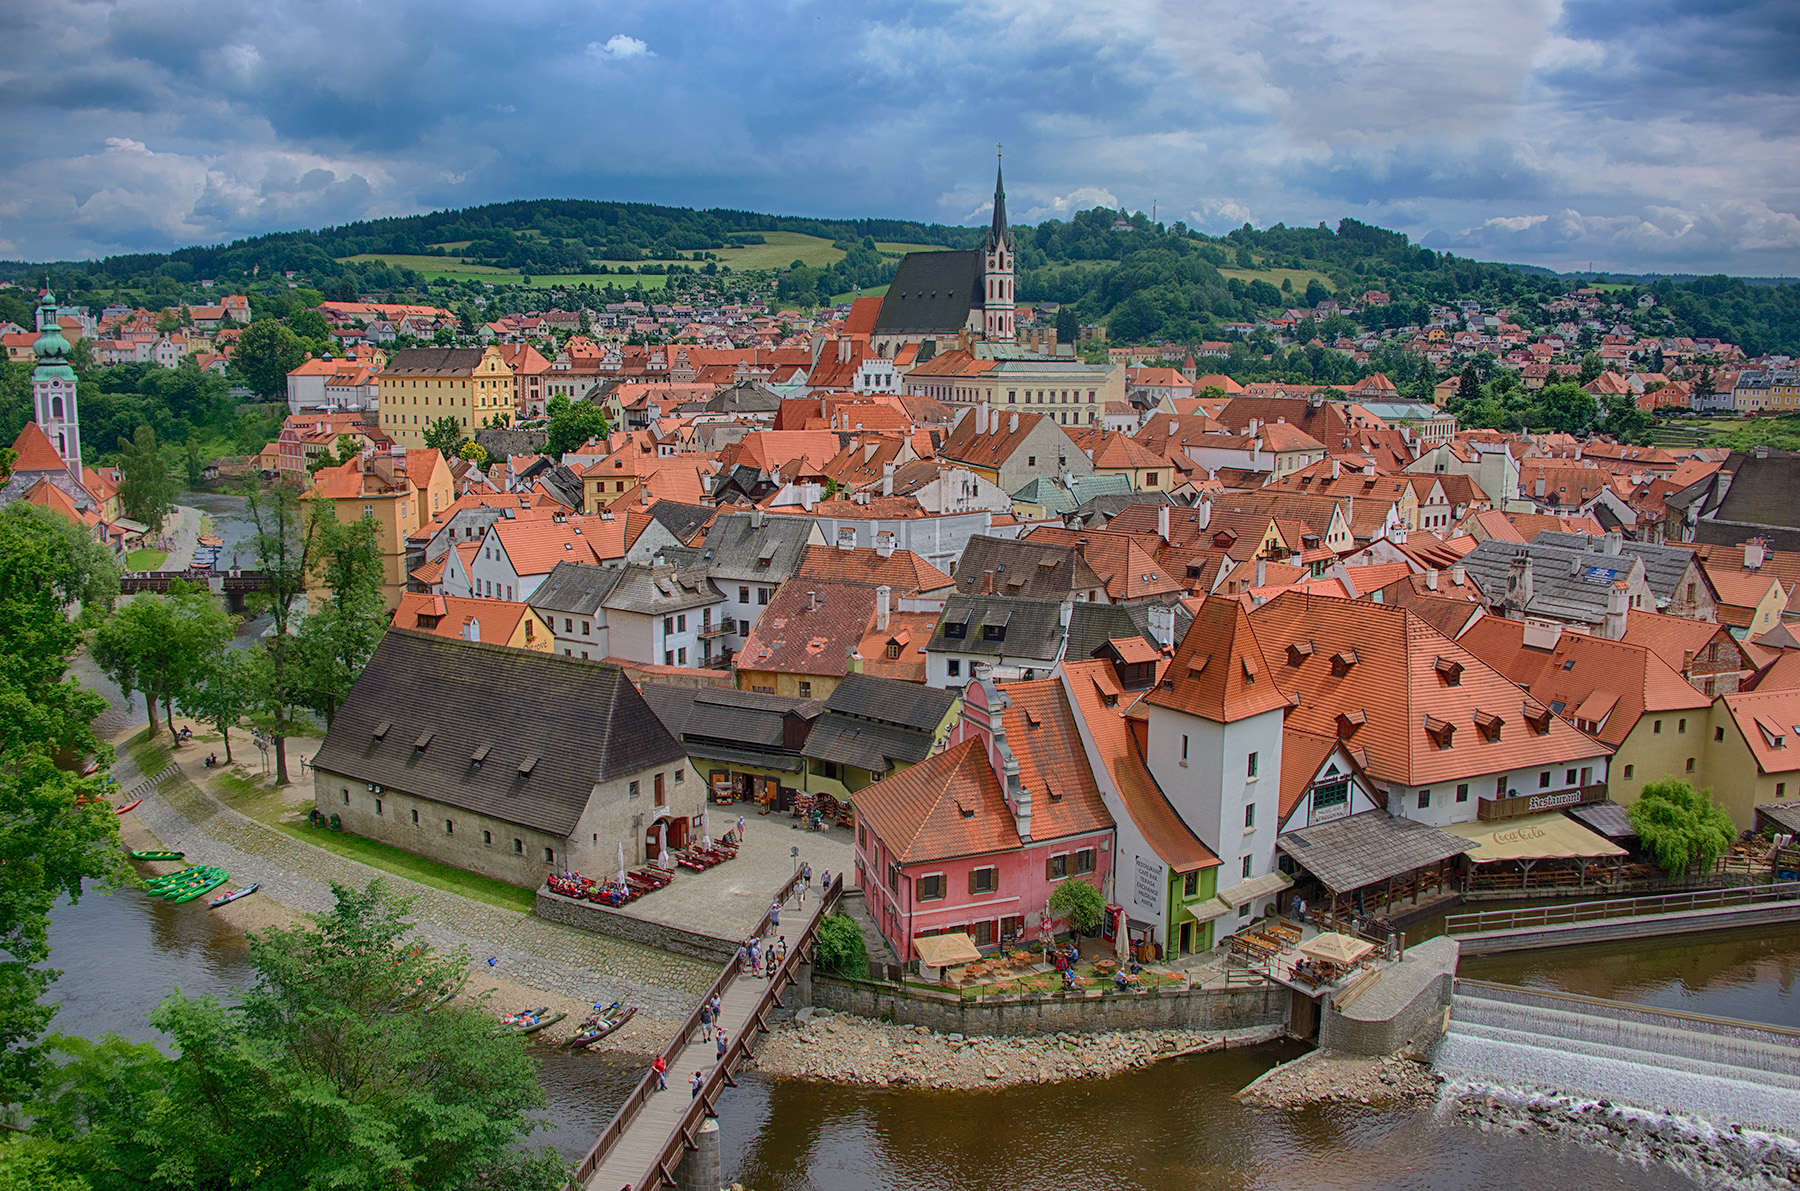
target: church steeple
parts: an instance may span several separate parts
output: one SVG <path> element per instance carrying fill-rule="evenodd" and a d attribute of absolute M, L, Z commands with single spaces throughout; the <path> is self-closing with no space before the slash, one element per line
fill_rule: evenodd
<path fill-rule="evenodd" d="M 69 362 L 71 347 L 58 324 L 56 299 L 46 286 L 38 312 L 40 335 L 32 347 L 36 361 L 32 375 L 34 420 L 55 446 L 75 481 L 80 484 L 81 458 L 77 401 L 77 377 Z"/>
<path fill-rule="evenodd" d="M 1006 214 L 1002 166 L 999 160 L 1000 154 L 997 149 L 996 189 L 994 197 L 992 223 L 986 239 L 986 250 L 992 252 L 997 245 L 1005 245 L 1009 250 L 1012 246 L 1012 238 Z"/>

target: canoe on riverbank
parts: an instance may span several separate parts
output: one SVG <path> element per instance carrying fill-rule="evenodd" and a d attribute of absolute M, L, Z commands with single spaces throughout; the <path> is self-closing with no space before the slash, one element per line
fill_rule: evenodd
<path fill-rule="evenodd" d="M 135 851 L 128 853 L 131 859 L 143 861 L 177 861 L 184 858 L 184 853 L 179 851 L 153 850 Z"/>

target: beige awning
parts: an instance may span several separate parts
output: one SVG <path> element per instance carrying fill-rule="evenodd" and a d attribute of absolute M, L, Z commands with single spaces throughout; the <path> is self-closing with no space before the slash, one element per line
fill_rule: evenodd
<path fill-rule="evenodd" d="M 981 954 L 967 933 L 958 932 L 938 935 L 917 937 L 913 941 L 921 963 L 926 966 L 940 968 L 955 966 L 980 960 Z"/>
<path fill-rule="evenodd" d="M 1627 850 L 1576 823 L 1558 811 L 1507 819 L 1482 821 L 1447 825 L 1444 829 L 1477 845 L 1469 856 L 1474 863 L 1577 857 L 1606 857 L 1627 855 Z"/>
<path fill-rule="evenodd" d="M 1218 898 L 1234 909 L 1289 887 L 1293 884 L 1292 878 L 1281 872 L 1274 872 L 1244 881 L 1219 893 Z"/>
<path fill-rule="evenodd" d="M 1195 922 L 1203 924 L 1217 919 L 1233 912 L 1234 908 L 1215 897 L 1206 901 L 1193 903 L 1183 908 L 1190 914 Z"/>
<path fill-rule="evenodd" d="M 1301 944 L 1298 949 L 1302 955 L 1315 959 L 1341 964 L 1352 964 L 1359 961 L 1375 949 L 1375 944 L 1334 932 L 1325 932 Z"/>

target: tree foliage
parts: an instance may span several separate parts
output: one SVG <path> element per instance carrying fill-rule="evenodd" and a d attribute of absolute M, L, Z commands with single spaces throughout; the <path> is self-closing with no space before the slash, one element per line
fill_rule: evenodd
<path fill-rule="evenodd" d="M 118 570 L 84 531 L 46 509 L 17 502 L 0 512 L 0 954 L 0 1101 L 12 1105 L 30 1092 L 46 1069 L 47 1053 L 40 1038 L 56 1009 L 40 1000 L 57 973 L 42 966 L 48 958 L 48 913 L 60 899 L 78 900 L 89 881 L 117 884 L 128 878 L 117 845 L 117 818 L 103 798 L 104 773 L 81 777 L 74 771 L 91 755 L 102 767 L 111 761 L 111 750 L 96 740 L 89 725 L 106 702 L 67 677 L 67 662 L 81 642 L 83 627 L 101 617 L 118 590 Z M 72 621 L 66 611 L 78 602 L 83 616 Z"/>
<path fill-rule="evenodd" d="M 1638 800 L 1628 808 L 1628 816 L 1643 846 L 1671 878 L 1678 878 L 1696 866 L 1705 869 L 1727 850 L 1735 836 L 1735 828 L 1728 814 L 1713 803 L 1710 790 L 1696 790 L 1684 779 L 1668 778 L 1644 785 Z"/>
<path fill-rule="evenodd" d="M 1096 933 L 1100 928 L 1105 905 L 1103 897 L 1095 886 L 1079 878 L 1072 877 L 1061 882 L 1049 898 L 1048 907 L 1053 916 L 1067 921 L 1079 933 L 1089 935 Z"/>
<path fill-rule="evenodd" d="M 176 580 L 166 596 L 146 593 L 132 598 L 96 632 L 93 644 L 94 659 L 126 695 L 142 691 L 149 711 L 149 726 L 152 737 L 158 730 L 156 706 L 184 702 L 203 681 L 210 660 L 228 649 L 232 634 L 231 621 L 207 588 Z"/>
<path fill-rule="evenodd" d="M 174 992 L 151 1018 L 171 1039 L 174 1056 L 119 1041 L 71 1045 L 71 1058 L 33 1112 L 64 1164 L 85 1170 L 95 1191 L 336 1191 L 343 1188 L 394 1188 L 409 1191 L 552 1191 L 567 1173 L 551 1151 L 529 1153 L 518 1145 L 541 1125 L 530 1115 L 545 1102 L 523 1040 L 495 1032 L 492 1017 L 477 1006 L 431 1003 L 456 988 L 469 962 L 467 954 L 442 954 L 411 934 L 405 903 L 377 880 L 362 892 L 334 885 L 335 907 L 304 926 L 252 935 L 250 959 L 255 981 L 231 1006 Z"/>
<path fill-rule="evenodd" d="M 305 725 L 298 713 L 303 704 L 302 670 L 293 657 L 296 605 L 306 591 L 316 562 L 319 534 L 319 520 L 307 513 L 297 482 L 281 478 L 264 488 L 253 476 L 246 478 L 242 491 L 246 499 L 244 515 L 252 527 L 250 544 L 268 586 L 252 600 L 252 607 L 268 612 L 274 623 L 266 643 L 258 650 L 249 668 L 254 696 L 252 715 L 275 740 L 278 784 L 285 785 L 289 779 L 284 746 L 286 737 Z"/>
<path fill-rule="evenodd" d="M 388 624 L 384 586 L 385 564 L 377 543 L 378 523 L 370 516 L 348 523 L 339 522 L 328 504 L 321 502 L 315 518 L 320 577 L 330 597 L 319 607 L 310 607 L 295 641 L 295 659 L 298 667 L 300 699 L 306 707 L 324 717 L 328 724 L 379 642 Z"/>
<path fill-rule="evenodd" d="M 239 335 L 231 360 L 231 374 L 260 397 L 270 400 L 286 394 L 286 375 L 305 360 L 306 352 L 300 338 L 290 329 L 274 318 L 257 318 Z"/>
<path fill-rule="evenodd" d="M 120 466 L 122 477 L 118 490 L 121 504 L 127 516 L 148 525 L 153 533 L 160 533 L 167 513 L 173 509 L 180 489 L 169 466 L 160 453 L 153 428 L 147 424 L 139 426 L 131 441 L 121 446 Z"/>
<path fill-rule="evenodd" d="M 456 457 L 466 439 L 457 418 L 447 416 L 430 421 L 423 432 L 423 444 L 428 448 L 437 450 L 447 459 Z"/>
<path fill-rule="evenodd" d="M 870 972 L 866 943 L 859 928 L 850 916 L 841 912 L 834 912 L 820 920 L 815 946 L 815 957 L 821 970 L 851 977 L 865 977 Z"/>
<path fill-rule="evenodd" d="M 565 453 L 575 450 L 591 439 L 605 440 L 609 427 L 604 411 L 588 403 L 571 403 L 565 395 L 557 394 L 546 403 L 547 429 L 545 453 L 558 458 Z"/>

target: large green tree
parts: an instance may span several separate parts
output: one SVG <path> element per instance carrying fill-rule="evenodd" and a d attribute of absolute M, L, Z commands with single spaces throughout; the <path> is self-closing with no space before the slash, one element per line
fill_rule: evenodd
<path fill-rule="evenodd" d="M 251 667 L 254 696 L 253 716 L 274 739 L 278 783 L 285 786 L 289 780 L 284 738 L 306 725 L 298 711 L 303 705 L 301 686 L 303 675 L 294 655 L 297 605 L 306 592 L 316 561 L 319 533 L 319 519 L 309 512 L 297 482 L 283 478 L 263 487 L 253 475 L 244 481 L 245 517 L 252 529 L 250 545 L 267 586 L 251 601 L 255 609 L 268 612 L 273 622 L 268 639 L 258 650 Z"/>
<path fill-rule="evenodd" d="M 1105 903 L 1104 899 L 1096 887 L 1077 877 L 1061 881 L 1048 900 L 1048 908 L 1053 916 L 1067 920 L 1075 931 L 1086 936 L 1099 932 Z"/>
<path fill-rule="evenodd" d="M 226 764 L 233 763 L 230 734 L 253 708 L 255 689 L 252 683 L 251 656 L 244 651 L 226 647 L 205 660 L 197 677 L 176 698 L 183 712 L 216 727 L 222 735 Z"/>
<path fill-rule="evenodd" d="M 1658 866 L 1673 879 L 1681 877 L 1696 866 L 1705 869 L 1730 847 L 1736 829 L 1728 814 L 1713 803 L 1710 790 L 1697 790 L 1685 779 L 1667 778 L 1645 784 L 1637 801 L 1628 807 L 1628 816 L 1642 846 L 1654 857 Z"/>
<path fill-rule="evenodd" d="M 1532 403 L 1529 416 L 1533 427 L 1573 434 L 1585 431 L 1594 420 L 1597 410 L 1596 398 L 1579 385 L 1563 382 L 1555 384 L 1548 384 L 1538 391 L 1536 400 Z"/>
<path fill-rule="evenodd" d="M 103 765 L 111 761 L 111 750 L 96 740 L 89 725 L 106 701 L 67 677 L 67 663 L 82 641 L 83 627 L 101 618 L 118 590 L 118 569 L 84 530 L 46 509 L 19 502 L 0 512 L 0 955 L 0 1103 L 15 1104 L 31 1090 L 47 1065 L 41 1036 L 56 1009 L 40 1000 L 57 973 L 42 966 L 48 958 L 48 913 L 59 899 L 77 900 L 90 880 L 117 884 L 126 878 L 117 841 L 117 818 L 102 798 L 104 774 L 80 777 L 74 772 L 89 755 Z"/>
<path fill-rule="evenodd" d="M 232 634 L 232 622 L 207 588 L 176 580 L 167 596 L 147 594 L 134 597 L 96 632 L 93 643 L 94 659 L 127 696 L 140 690 L 146 698 L 151 736 L 159 730 L 155 707 L 160 702 L 167 711 L 202 682 L 210 659 L 228 649 Z"/>
<path fill-rule="evenodd" d="M 250 959 L 256 982 L 233 1005 L 174 993 L 151 1018 L 169 1037 L 174 1056 L 120 1042 L 76 1044 L 56 1083 L 32 1110 L 52 1157 L 85 1174 L 96 1191 L 330 1191 L 389 1188 L 399 1191 L 553 1191 L 568 1172 L 552 1151 L 526 1152 L 519 1144 L 542 1125 L 530 1115 L 545 1102 L 523 1040 L 495 1031 L 492 1017 L 477 1006 L 432 1003 L 457 987 L 470 957 L 438 952 L 411 933 L 404 902 L 376 881 L 362 892 L 335 885 L 336 906 L 307 925 L 252 935 Z"/>
<path fill-rule="evenodd" d="M 119 498 L 126 515 L 149 526 L 152 532 L 160 533 L 166 516 L 174 507 L 180 487 L 158 447 L 154 430 L 148 425 L 140 425 L 129 442 L 121 444 Z"/>
<path fill-rule="evenodd" d="M 567 452 L 575 450 L 591 439 L 604 440 L 610 429 L 604 411 L 588 403 L 571 403 L 565 395 L 557 394 L 546 403 L 546 413 L 548 420 L 545 453 L 557 458 Z"/>
<path fill-rule="evenodd" d="M 423 434 L 423 443 L 428 448 L 438 450 L 447 459 L 456 457 L 466 439 L 457 418 L 446 416 L 428 422 Z"/>
<path fill-rule="evenodd" d="M 260 397 L 268 401 L 286 393 L 286 375 L 306 359 L 305 347 L 294 332 L 273 317 L 265 317 L 252 322 L 239 336 L 232 355 L 230 367 L 233 375 Z"/>
<path fill-rule="evenodd" d="M 307 612 L 294 646 L 299 667 L 302 702 L 329 723 L 387 629 L 390 619 L 385 604 L 385 564 L 377 542 L 378 523 L 370 516 L 350 523 L 340 523 L 327 505 L 321 505 L 317 519 L 319 571 L 329 598 Z"/>

